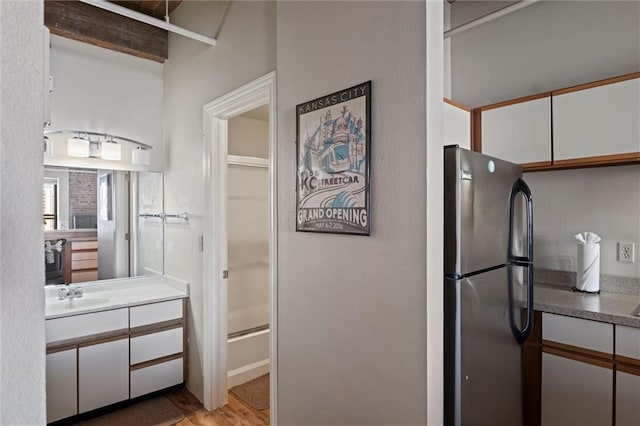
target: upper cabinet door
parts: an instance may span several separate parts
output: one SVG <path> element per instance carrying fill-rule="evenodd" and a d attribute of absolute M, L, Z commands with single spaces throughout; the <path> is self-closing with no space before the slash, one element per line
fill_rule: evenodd
<path fill-rule="evenodd" d="M 553 116 L 554 160 L 559 163 L 565 160 L 601 156 L 640 153 L 640 77 L 610 84 L 587 88 L 581 90 L 567 89 L 553 92 Z"/>
<path fill-rule="evenodd" d="M 444 111 L 444 131 L 443 133 L 444 145 L 457 145 L 466 149 L 471 149 L 471 113 L 470 109 L 454 103 L 446 99 L 443 105 Z"/>
<path fill-rule="evenodd" d="M 481 108 L 481 147 L 482 153 L 516 163 L 523 164 L 537 163 L 536 165 L 551 165 L 551 103 L 549 95 L 541 95 L 544 97 L 535 96 L 534 99 L 528 98 L 489 106 Z"/>

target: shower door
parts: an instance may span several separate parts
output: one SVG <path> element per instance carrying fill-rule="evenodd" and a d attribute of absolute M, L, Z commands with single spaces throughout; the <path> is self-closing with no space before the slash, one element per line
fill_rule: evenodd
<path fill-rule="evenodd" d="M 229 338 L 268 328 L 269 320 L 269 260 L 268 244 L 269 240 L 268 205 L 269 177 L 268 168 L 252 166 L 228 164 L 228 207 L 227 218 L 228 240 L 228 328 Z"/>

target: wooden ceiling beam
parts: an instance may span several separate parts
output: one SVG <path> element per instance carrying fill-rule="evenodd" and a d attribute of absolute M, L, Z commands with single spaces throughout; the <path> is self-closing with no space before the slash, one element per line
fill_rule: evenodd
<path fill-rule="evenodd" d="M 46 0 L 44 11 L 45 24 L 53 34 L 139 57 L 162 63 L 168 58 L 168 31 L 77 1 L 62 1 Z"/>

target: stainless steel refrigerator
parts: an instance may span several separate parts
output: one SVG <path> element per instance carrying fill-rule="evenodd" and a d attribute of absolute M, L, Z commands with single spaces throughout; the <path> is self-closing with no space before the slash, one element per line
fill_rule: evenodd
<path fill-rule="evenodd" d="M 445 390 L 445 425 L 520 425 L 523 420 L 521 346 L 531 330 L 533 318 L 533 217 L 531 192 L 522 178 L 522 168 L 518 165 L 454 146 L 444 148 L 444 250 Z"/>

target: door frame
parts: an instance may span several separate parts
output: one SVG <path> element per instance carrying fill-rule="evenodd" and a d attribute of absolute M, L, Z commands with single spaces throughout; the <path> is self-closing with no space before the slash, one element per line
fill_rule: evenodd
<path fill-rule="evenodd" d="M 277 157 L 276 134 L 276 72 L 273 71 L 203 106 L 203 141 L 204 145 L 205 209 L 203 228 L 203 281 L 204 307 L 203 366 L 204 406 L 208 411 L 227 403 L 227 336 L 228 332 L 227 279 L 223 279 L 223 271 L 227 269 L 227 231 L 226 227 L 228 119 L 265 104 L 269 104 L 269 303 L 270 339 L 270 424 L 277 424 Z"/>

